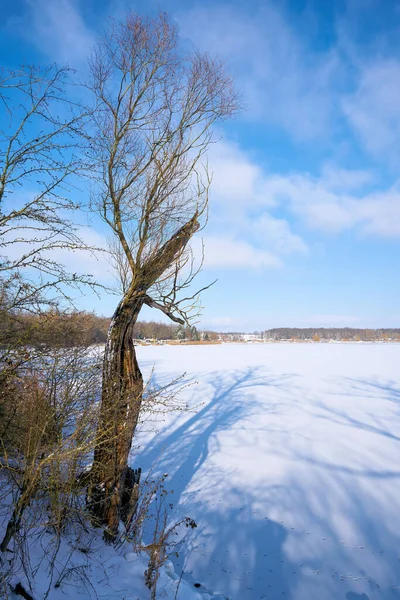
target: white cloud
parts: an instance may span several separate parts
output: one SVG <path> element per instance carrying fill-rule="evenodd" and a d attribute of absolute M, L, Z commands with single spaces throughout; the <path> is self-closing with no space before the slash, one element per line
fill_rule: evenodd
<path fill-rule="evenodd" d="M 366 235 L 386 237 L 400 237 L 400 187 L 371 191 L 372 174 L 366 171 L 344 169 L 331 163 L 323 165 L 321 177 L 313 177 L 306 173 L 283 175 L 271 174 L 235 144 L 225 141 L 213 147 L 208 159 L 214 176 L 211 192 L 211 222 L 214 230 L 205 239 L 205 269 L 249 268 L 261 270 L 283 266 L 282 257 L 290 255 L 308 253 L 308 247 L 304 239 L 292 229 L 300 222 L 310 228 L 324 233 L 337 234 L 352 229 Z M 290 221 L 271 213 L 283 210 L 292 216 Z M 221 237 L 216 231 L 224 231 Z"/>
<path fill-rule="evenodd" d="M 306 252 L 307 248 L 303 240 L 291 231 L 290 225 L 286 220 L 272 216 L 268 211 L 282 203 L 280 197 L 270 194 L 270 178 L 261 165 L 254 160 L 234 143 L 226 141 L 222 141 L 211 148 L 208 157 L 209 165 L 213 175 L 211 191 L 211 220 L 215 228 L 224 232 L 229 231 L 229 236 L 225 235 L 221 237 L 214 235 L 208 237 L 208 246 L 205 250 L 206 254 L 205 268 L 226 268 L 243 267 L 247 264 L 250 268 L 261 269 L 282 266 L 281 256 L 293 253 Z"/>
<path fill-rule="evenodd" d="M 371 171 L 361 170 L 351 170 L 342 168 L 330 163 L 325 163 L 322 168 L 321 179 L 324 185 L 330 190 L 339 192 L 346 191 L 359 190 L 370 184 L 374 181 L 374 176 Z"/>
<path fill-rule="evenodd" d="M 305 243 L 300 236 L 292 233 L 289 223 L 285 220 L 276 218 L 265 212 L 251 224 L 251 228 L 258 239 L 279 254 L 306 253 L 308 249 Z"/>
<path fill-rule="evenodd" d="M 109 284 L 114 278 L 113 270 L 107 259 L 107 241 L 101 234 L 91 227 L 78 227 L 75 233 L 88 247 L 96 248 L 95 250 L 79 249 L 70 250 L 62 248 L 54 248 L 40 252 L 43 258 L 49 259 L 63 265 L 68 272 L 87 275 L 91 275 L 96 282 L 104 284 Z M 5 242 L 10 239 L 14 242 L 5 246 L 2 248 L 2 255 L 7 257 L 11 260 L 18 260 L 25 254 L 43 245 L 33 240 L 40 239 L 34 230 L 30 231 L 26 229 L 23 237 L 15 239 L 14 232 L 2 237 Z M 57 242 L 53 238 L 52 243 Z"/>
<path fill-rule="evenodd" d="M 336 191 L 331 189 L 324 178 L 315 178 L 303 173 L 287 176 L 272 175 L 269 179 L 269 191 L 273 201 L 279 199 L 287 204 L 291 211 L 305 222 L 310 228 L 332 233 L 339 233 L 347 229 L 355 228 L 363 233 L 386 237 L 400 237 L 400 186 L 396 185 L 384 190 L 365 193 L 360 196 L 344 191 Z"/>
<path fill-rule="evenodd" d="M 267 179 L 262 167 L 253 160 L 235 143 L 222 140 L 210 148 L 208 155 L 209 166 L 212 173 L 212 198 L 225 205 L 225 209 L 232 211 L 248 206 L 266 206 L 268 202 L 267 185 Z M 270 205 L 275 204 L 270 199 Z"/>
<path fill-rule="evenodd" d="M 400 86 L 400 59 L 388 56 L 388 48 L 378 36 L 367 46 L 357 43 L 343 33 L 343 22 L 336 22 L 337 43 L 324 50 L 313 45 L 312 36 L 306 37 L 294 28 L 284 4 L 267 0 L 252 6 L 251 14 L 246 6 L 213 4 L 182 11 L 178 19 L 181 33 L 200 47 L 225 59 L 235 77 L 246 111 L 240 116 L 271 124 L 285 130 L 292 139 L 309 141 L 318 138 L 338 152 L 338 140 L 349 142 L 348 151 L 353 151 L 352 133 L 356 134 L 362 150 L 371 154 L 382 162 L 398 165 L 400 158 L 398 143 L 400 135 L 400 104 L 397 99 Z M 368 47 L 370 59 L 365 57 L 364 47 Z"/>
<path fill-rule="evenodd" d="M 53 60 L 69 63 L 73 66 L 86 60 L 95 41 L 95 35 L 85 23 L 79 10 L 77 2 L 73 0 L 27 0 L 27 5 L 29 9 L 29 28 L 25 22 L 23 34 L 30 38 L 33 42 Z"/>
<path fill-rule="evenodd" d="M 77 236 L 89 247 L 98 249 L 92 251 L 81 249 L 71 251 L 60 249 L 51 250 L 51 258 L 63 264 L 68 271 L 92 275 L 95 280 L 101 283 L 110 283 L 113 279 L 113 270 L 107 259 L 107 252 L 100 249 L 107 250 L 107 241 L 100 233 L 91 227 L 79 227 L 76 232 Z"/>
<path fill-rule="evenodd" d="M 209 159 L 211 168 L 215 173 L 211 194 L 212 221 L 221 229 L 228 230 L 235 239 L 245 239 L 252 247 L 256 241 L 258 248 L 276 257 L 307 252 L 307 244 L 293 229 L 298 221 L 315 230 L 333 234 L 338 234 L 346 230 L 355 229 L 363 234 L 385 237 L 400 237 L 400 181 L 387 189 L 372 189 L 372 184 L 377 188 L 372 172 L 346 169 L 330 163 L 323 165 L 321 176 L 315 177 L 303 172 L 285 175 L 271 174 L 236 145 L 225 141 L 214 147 Z M 283 209 L 292 215 L 290 221 L 270 213 Z"/>
<path fill-rule="evenodd" d="M 387 162 L 399 161 L 400 154 L 398 141 L 400 136 L 400 104 L 398 99 L 400 84 L 400 62 L 396 60 L 381 60 L 361 66 L 360 78 L 355 92 L 343 99 L 342 104 L 344 113 L 355 130 L 368 151 L 377 156 L 384 152 Z"/>
<path fill-rule="evenodd" d="M 274 268 L 282 266 L 280 259 L 276 256 L 269 252 L 255 247 L 244 241 L 227 237 L 219 236 L 204 236 L 203 240 L 205 256 L 204 265 L 204 269 L 239 269 L 258 270 Z M 199 241 L 196 237 L 194 241 L 194 249 L 198 251 Z"/>
<path fill-rule="evenodd" d="M 397 141 L 400 135 L 400 105 L 397 100 L 400 77 L 400 60 L 381 58 L 367 62 L 358 56 L 356 49 L 349 50 L 338 31 L 338 44 L 327 50 L 317 50 L 293 27 L 282 6 L 267 0 L 255 8 L 252 16 L 245 8 L 237 6 L 210 5 L 186 9 L 178 14 L 180 33 L 200 47 L 227 60 L 242 93 L 245 110 L 241 116 L 274 124 L 286 130 L 291 138 L 309 140 L 317 137 L 332 141 L 332 133 L 344 135 L 337 118 L 344 116 L 366 150 L 378 158 L 387 153 L 386 162 L 398 162 L 399 154 Z M 97 35 L 85 21 L 81 8 L 83 4 L 75 0 L 24 0 L 29 13 L 21 28 L 24 34 L 53 59 L 75 65 L 85 62 Z M 112 3 L 112 14 L 121 19 L 129 5 L 124 0 Z M 243 177 L 257 178 L 257 172 L 250 170 L 242 173 Z M 350 83 L 356 82 L 354 93 L 344 92 Z"/>
<path fill-rule="evenodd" d="M 233 5 L 223 7 L 216 5 L 188 10 L 181 14 L 178 20 L 182 34 L 193 41 L 198 46 L 226 59 L 234 72 L 239 89 L 243 92 L 245 106 L 250 109 L 248 113 L 252 118 L 256 117 L 279 124 L 296 138 L 309 139 L 317 135 L 325 135 L 329 129 L 336 97 L 333 92 L 334 86 L 340 79 L 340 62 L 336 50 L 317 53 L 311 52 L 301 40 L 276 3 L 264 2 L 250 16 L 248 11 Z"/>

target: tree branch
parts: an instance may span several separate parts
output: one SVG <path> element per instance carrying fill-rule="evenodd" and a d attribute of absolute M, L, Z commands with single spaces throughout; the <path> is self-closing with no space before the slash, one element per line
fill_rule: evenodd
<path fill-rule="evenodd" d="M 142 268 L 142 279 L 146 289 L 149 289 L 171 265 L 187 244 L 195 232 L 200 228 L 200 224 L 197 219 L 197 213 L 184 225 L 164 244 L 151 256 Z"/>
<path fill-rule="evenodd" d="M 181 318 L 178 317 L 166 307 L 152 299 L 150 296 L 146 295 L 144 298 L 144 304 L 152 308 L 155 308 L 161 311 L 173 321 L 182 325 L 184 325 L 185 321 Z"/>

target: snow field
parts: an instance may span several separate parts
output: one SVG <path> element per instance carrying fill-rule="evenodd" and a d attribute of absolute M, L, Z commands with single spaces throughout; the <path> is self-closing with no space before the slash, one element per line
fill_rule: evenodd
<path fill-rule="evenodd" d="M 160 386 L 185 372 L 185 381 L 194 383 L 181 393 L 191 406 L 201 404 L 195 412 L 161 415 L 154 434 L 153 423 L 145 422 L 136 441 L 141 446 L 133 464 L 147 469 L 156 462 L 160 473 L 168 472 L 175 517 L 191 516 L 199 526 L 189 536 L 184 555 L 174 559 L 176 572 L 184 571 L 184 578 L 189 584 L 200 583 L 203 589 L 217 591 L 230 600 L 249 600 L 287 598 L 294 600 L 372 600 L 400 598 L 400 469 L 399 465 L 400 417 L 400 344 L 290 344 L 138 347 L 138 355 L 145 374 L 155 369 L 153 382 Z"/>

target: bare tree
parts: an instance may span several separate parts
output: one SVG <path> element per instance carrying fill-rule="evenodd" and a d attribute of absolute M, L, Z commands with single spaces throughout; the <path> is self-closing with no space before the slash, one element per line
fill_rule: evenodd
<path fill-rule="evenodd" d="M 55 257 L 54 252 L 62 249 L 71 251 L 88 247 L 79 239 L 71 217 L 81 205 L 71 199 L 70 186 L 74 185 L 84 169 L 82 127 L 89 115 L 71 99 L 70 69 L 51 66 L 43 69 L 29 66 L 14 70 L 0 70 L 0 281 L 0 380 L 3 389 L 34 356 L 33 348 L 26 352 L 26 337 L 21 326 L 14 327 L 23 310 L 37 314 L 44 306 L 55 305 L 60 297 L 70 300 L 71 289 L 92 282 L 90 277 L 69 272 Z"/>
<path fill-rule="evenodd" d="M 66 285 L 75 287 L 82 283 L 92 283 L 89 277 L 67 272 L 60 262 L 54 259 L 54 249 L 74 250 L 87 247 L 76 234 L 76 229 L 70 218 L 81 204 L 72 200 L 70 190 L 84 170 L 82 135 L 83 124 L 88 115 L 73 100 L 69 85 L 70 69 L 53 66 L 42 69 L 31 66 L 14 71 L 0 70 L 0 103 L 2 115 L 0 126 L 0 255 L 0 279 L 14 293 L 7 295 L 12 301 L 9 309 L 18 309 L 30 307 L 43 301 L 50 289 L 65 298 L 68 294 Z"/>
<path fill-rule="evenodd" d="M 71 300 L 72 290 L 83 284 L 95 285 L 90 276 L 68 272 L 54 253 L 60 250 L 72 251 L 88 247 L 78 236 L 72 218 L 82 204 L 71 199 L 71 192 L 85 168 L 83 126 L 89 115 L 73 99 L 71 69 L 53 66 L 45 68 L 28 66 L 15 70 L 0 70 L 0 282 L 0 379 L 3 383 L 27 362 L 25 349 L 27 328 L 15 327 L 22 310 L 37 314 L 46 306 L 57 306 L 59 298 Z M 31 347 L 28 353 L 31 359 L 34 353 Z"/>
<path fill-rule="evenodd" d="M 107 442 L 99 443 L 95 451 L 90 492 L 92 510 L 98 522 L 106 526 L 109 535 L 113 537 L 117 531 L 130 451 L 142 401 L 143 381 L 133 345 L 133 329 L 143 305 L 159 309 L 176 323 L 188 322 L 188 312 L 196 305 L 197 295 L 190 291 L 196 273 L 188 243 L 204 221 L 210 182 L 205 156 L 208 147 L 214 141 L 212 127 L 216 122 L 233 114 L 238 106 L 231 79 L 220 62 L 196 51 L 187 54 L 180 49 L 175 28 L 163 13 L 154 19 L 145 19 L 130 13 L 124 22 L 113 22 L 108 33 L 101 39 L 90 60 L 91 78 L 88 85 L 95 97 L 97 106 L 93 127 L 92 154 L 98 160 L 93 202 L 119 244 L 119 260 L 123 259 L 124 287 L 123 296 L 116 309 L 109 329 L 104 361 L 99 436 L 113 424 L 115 435 Z"/>

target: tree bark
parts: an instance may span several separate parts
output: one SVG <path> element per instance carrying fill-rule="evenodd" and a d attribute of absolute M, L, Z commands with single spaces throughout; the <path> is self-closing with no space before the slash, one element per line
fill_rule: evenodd
<path fill-rule="evenodd" d="M 104 536 L 112 541 L 116 536 L 122 515 L 122 506 L 129 505 L 129 513 L 133 512 L 137 488 L 131 489 L 132 470 L 128 466 L 128 459 L 141 408 L 143 389 L 143 380 L 137 359 L 133 339 L 133 330 L 143 304 L 149 301 L 147 291 L 175 261 L 199 226 L 196 214 L 184 225 L 139 268 L 130 287 L 116 309 L 109 328 L 103 364 L 103 375 L 101 405 L 96 444 L 87 498 L 89 508 L 95 524 L 106 527 Z M 131 503 L 127 497 L 128 493 L 132 494 Z"/>
<path fill-rule="evenodd" d="M 106 534 L 112 538 L 117 533 L 120 517 L 120 509 L 122 498 L 125 492 L 125 481 L 129 473 L 127 466 L 134 432 L 138 421 L 143 391 L 143 378 L 137 361 L 133 338 L 133 329 L 143 303 L 142 297 L 128 292 L 118 305 L 109 328 L 103 366 L 103 379 L 100 418 L 88 497 L 89 506 L 96 524 L 106 526 L 107 530 Z"/>

